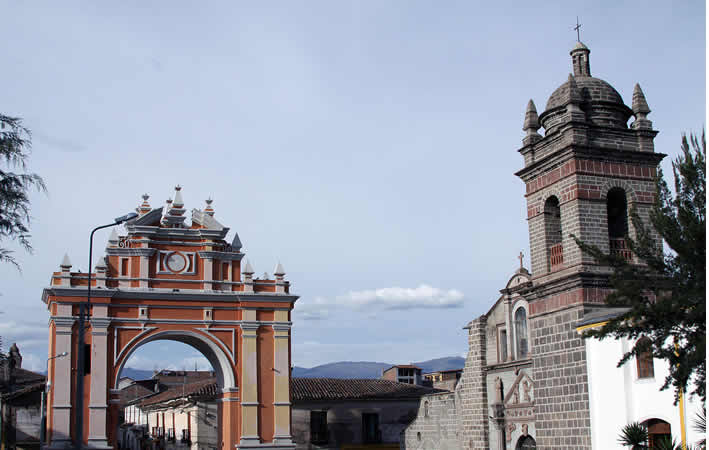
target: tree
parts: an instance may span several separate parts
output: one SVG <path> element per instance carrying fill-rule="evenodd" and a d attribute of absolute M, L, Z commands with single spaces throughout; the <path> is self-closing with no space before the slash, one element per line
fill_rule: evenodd
<path fill-rule="evenodd" d="M 30 205 L 28 191 L 33 187 L 42 192 L 46 192 L 46 187 L 42 178 L 34 173 L 27 173 L 26 161 L 29 155 L 31 144 L 31 132 L 23 126 L 20 118 L 11 117 L 0 114 L 0 161 L 4 161 L 4 165 L 0 162 L 0 242 L 5 239 L 16 240 L 22 248 L 31 253 L 32 249 L 29 241 Z M 10 250 L 0 246 L 0 261 L 12 263 L 19 271 L 20 267 Z M 18 173 L 12 171 L 20 169 Z"/>
<path fill-rule="evenodd" d="M 636 231 L 636 238 L 625 237 L 631 251 L 645 264 L 631 264 L 620 256 L 605 254 L 595 247 L 583 243 L 575 237 L 577 244 L 600 263 L 611 267 L 613 271 L 610 282 L 615 291 L 606 298 L 607 305 L 627 307 L 627 312 L 615 317 L 599 328 L 585 332 L 586 336 L 602 339 L 608 337 L 637 339 L 645 335 L 648 339 L 639 340 L 631 350 L 623 355 L 617 366 L 650 351 L 654 358 L 667 360 L 670 370 L 661 389 L 674 388 L 676 402 L 680 392 L 686 392 L 688 384 L 694 384 L 693 394 L 699 395 L 705 402 L 706 362 L 706 269 L 705 164 L 706 140 L 703 132 L 700 142 L 696 135 L 682 136 L 681 153 L 672 163 L 674 178 L 674 195 L 659 170 L 657 181 L 657 195 L 650 216 L 651 228 L 641 220 L 636 211 L 631 209 L 630 216 Z M 657 246 L 657 234 L 664 240 L 666 252 Z"/>
<path fill-rule="evenodd" d="M 631 447 L 631 450 L 642 450 L 647 449 L 648 433 L 646 428 L 638 422 L 632 422 L 623 427 L 619 436 L 618 441 L 620 444 L 626 447 Z"/>

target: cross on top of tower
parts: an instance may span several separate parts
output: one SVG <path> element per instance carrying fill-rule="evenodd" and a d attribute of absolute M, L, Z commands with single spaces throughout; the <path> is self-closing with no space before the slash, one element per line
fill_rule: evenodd
<path fill-rule="evenodd" d="M 578 16 L 577 15 L 576 21 L 576 25 L 573 29 L 577 31 L 577 41 L 581 42 L 580 41 L 580 31 L 581 25 L 579 22 Z"/>
<path fill-rule="evenodd" d="M 518 258 L 520 261 L 520 269 L 524 268 L 523 267 L 523 260 L 524 256 L 522 251 L 520 251 Z"/>

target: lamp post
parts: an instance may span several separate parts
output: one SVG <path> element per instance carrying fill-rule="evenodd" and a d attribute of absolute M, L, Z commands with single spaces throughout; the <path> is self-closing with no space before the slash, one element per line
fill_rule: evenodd
<path fill-rule="evenodd" d="M 45 444 L 46 434 L 46 426 L 47 414 L 45 409 L 47 404 L 46 401 L 47 394 L 49 391 L 51 384 L 49 380 L 48 367 L 50 360 L 67 356 L 68 352 L 65 351 L 61 353 L 47 358 L 46 365 L 46 369 L 47 379 L 45 387 L 41 394 L 41 413 L 40 436 L 40 446 L 43 446 Z"/>
<path fill-rule="evenodd" d="M 90 237 L 88 274 L 87 297 L 86 301 L 79 304 L 78 338 L 77 359 L 77 374 L 75 398 L 75 432 L 76 448 L 81 449 L 83 446 L 83 421 L 84 397 L 83 393 L 84 389 L 85 363 L 85 341 L 84 337 L 85 325 L 85 317 L 89 312 L 91 297 L 92 253 L 94 234 L 97 230 L 110 227 L 121 224 L 138 216 L 136 212 L 132 212 L 114 219 L 113 223 L 108 224 L 96 227 L 91 232 Z"/>

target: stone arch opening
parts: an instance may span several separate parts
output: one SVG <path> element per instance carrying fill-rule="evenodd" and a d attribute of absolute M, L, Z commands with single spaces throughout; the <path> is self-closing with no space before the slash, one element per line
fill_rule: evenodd
<path fill-rule="evenodd" d="M 623 258 L 629 261 L 632 259 L 632 254 L 626 242 L 625 237 L 628 233 L 628 205 L 626 192 L 622 188 L 614 187 L 609 190 L 607 196 L 607 217 L 609 244 L 610 253 Z"/>
<path fill-rule="evenodd" d="M 121 356 L 115 371 L 114 389 L 118 389 L 120 374 L 130 357 L 140 348 L 147 343 L 162 340 L 179 342 L 187 345 L 195 349 L 207 359 L 214 369 L 218 385 L 223 391 L 232 390 L 236 390 L 238 387 L 237 379 L 229 356 L 214 342 L 207 337 L 193 331 L 185 330 L 166 330 L 150 334 L 134 342 L 130 343 L 130 347 L 126 349 L 116 349 L 117 351 L 126 353 Z"/>
<path fill-rule="evenodd" d="M 518 450 L 536 450 L 536 441 L 531 436 L 527 435 L 528 436 L 523 436 L 518 439 L 515 449 Z"/>

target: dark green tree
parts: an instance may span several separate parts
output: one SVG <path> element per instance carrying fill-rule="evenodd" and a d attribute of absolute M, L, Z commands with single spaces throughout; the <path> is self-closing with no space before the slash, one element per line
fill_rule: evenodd
<path fill-rule="evenodd" d="M 26 251 L 31 252 L 32 248 L 29 241 L 30 203 L 28 192 L 33 187 L 45 193 L 47 188 L 42 178 L 34 173 L 27 173 L 26 163 L 31 147 L 31 132 L 22 125 L 21 119 L 0 114 L 0 245 L 5 239 L 16 240 Z M 12 263 L 19 271 L 19 264 L 12 254 L 11 250 L 0 246 L 0 261 Z"/>
<path fill-rule="evenodd" d="M 608 305 L 628 308 L 626 312 L 612 319 L 603 326 L 589 331 L 584 335 L 601 339 L 609 337 L 637 339 L 642 336 L 649 337 L 640 341 L 619 360 L 618 366 L 647 352 L 651 352 L 654 357 L 668 362 L 670 370 L 662 388 L 674 387 L 676 402 L 680 391 L 687 392 L 688 385 L 693 386 L 691 393 L 698 395 L 705 401 L 706 365 L 706 234 L 705 201 L 706 178 L 705 173 L 705 136 L 702 132 L 701 142 L 695 135 L 682 136 L 681 153 L 672 163 L 674 178 L 674 194 L 659 171 L 657 181 L 657 196 L 647 224 L 642 221 L 635 210 L 630 210 L 630 217 L 636 231 L 635 240 L 626 235 L 626 241 L 632 251 L 644 264 L 633 264 L 618 256 L 603 253 L 598 248 L 585 244 L 574 237 L 578 245 L 600 263 L 612 267 L 611 285 L 616 290 L 605 299 Z M 658 235 L 664 241 L 665 251 L 657 246 Z"/>

